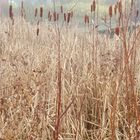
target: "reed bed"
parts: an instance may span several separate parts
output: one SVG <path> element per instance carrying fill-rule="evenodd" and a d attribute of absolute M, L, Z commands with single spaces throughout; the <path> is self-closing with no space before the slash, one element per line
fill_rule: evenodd
<path fill-rule="evenodd" d="M 48 21 L 52 20 L 57 23 L 54 25 L 43 22 L 43 6 L 38 9 L 35 8 L 35 18 L 37 18 L 39 12 L 40 19 L 37 19 L 37 23 L 32 24 L 27 22 L 24 15 L 25 13 L 22 2 L 22 13 L 20 18 L 14 17 L 11 5 L 8 13 L 11 18 L 0 21 L 0 117 L 0 137 L 4 140 L 140 140 L 140 55 L 140 42 L 138 38 L 140 37 L 140 30 L 139 26 L 130 32 L 127 26 L 120 26 L 124 23 L 127 25 L 127 19 L 122 16 L 122 4 L 120 1 L 115 6 L 114 13 L 119 19 L 114 30 L 114 34 L 111 39 L 110 34 L 113 15 L 113 7 L 111 4 L 108 9 L 109 23 L 109 28 L 106 34 L 98 34 L 98 25 L 94 25 L 90 28 L 90 16 L 86 14 L 83 21 L 85 24 L 85 32 L 79 32 L 78 28 L 70 26 L 73 15 L 73 11 L 65 12 L 62 5 L 60 8 L 61 15 L 55 11 L 48 11 Z M 96 3 L 94 0 L 91 6 L 91 15 L 96 19 Z M 60 28 L 58 21 L 60 15 L 67 24 Z M 138 11 L 136 11 L 136 17 L 138 17 Z M 98 17 L 96 21 L 98 24 Z"/>

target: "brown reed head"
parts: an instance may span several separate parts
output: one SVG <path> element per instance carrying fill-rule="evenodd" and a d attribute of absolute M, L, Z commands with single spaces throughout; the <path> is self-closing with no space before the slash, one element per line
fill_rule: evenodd
<path fill-rule="evenodd" d="M 118 37 L 120 33 L 120 27 L 116 27 L 115 29 L 115 33 Z"/>
<path fill-rule="evenodd" d="M 139 10 L 136 10 L 136 18 L 138 18 L 139 14 Z"/>
<path fill-rule="evenodd" d="M 53 15 L 54 23 L 57 19 L 57 13 L 55 12 L 53 12 Z"/>
<path fill-rule="evenodd" d="M 119 1 L 118 4 L 118 11 L 121 16 L 122 13 L 122 1 Z"/>
<path fill-rule="evenodd" d="M 87 16 L 87 22 L 89 25 L 89 16 Z"/>
<path fill-rule="evenodd" d="M 93 5 L 91 5 L 91 14 L 93 11 Z"/>
<path fill-rule="evenodd" d="M 66 23 L 67 16 L 65 12 L 64 15 L 64 20 Z"/>
<path fill-rule="evenodd" d="M 71 12 L 68 12 L 67 17 L 67 23 L 69 23 L 71 18 Z"/>
<path fill-rule="evenodd" d="M 39 28 L 37 28 L 37 32 L 36 33 L 38 37 L 39 34 Z"/>
<path fill-rule="evenodd" d="M 97 1 L 93 0 L 92 9 L 95 13 L 96 7 L 96 2 Z"/>
<path fill-rule="evenodd" d="M 24 15 L 24 5 L 23 0 L 21 2 L 21 17 L 25 16 Z"/>
<path fill-rule="evenodd" d="M 109 15 L 111 19 L 112 16 L 112 6 L 113 5 L 109 6 Z"/>
<path fill-rule="evenodd" d="M 35 10 L 34 16 L 37 17 L 38 11 L 38 9 L 36 7 Z"/>
<path fill-rule="evenodd" d="M 116 16 L 117 12 L 117 4 L 115 4 L 114 9 L 114 13 Z"/>
<path fill-rule="evenodd" d="M 11 4 L 9 7 L 9 16 L 12 20 L 13 18 L 13 8 Z"/>
<path fill-rule="evenodd" d="M 85 15 L 84 18 L 84 23 L 86 24 L 87 19 L 87 15 Z"/>
<path fill-rule="evenodd" d="M 43 16 L 43 7 L 40 7 L 40 18 L 44 17 Z"/>
<path fill-rule="evenodd" d="M 90 16 L 86 15 L 84 17 L 84 22 L 85 24 L 89 24 L 89 17 Z"/>

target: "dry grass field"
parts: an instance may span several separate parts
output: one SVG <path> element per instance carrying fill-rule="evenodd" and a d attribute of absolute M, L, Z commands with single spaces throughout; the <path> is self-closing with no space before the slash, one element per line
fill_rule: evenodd
<path fill-rule="evenodd" d="M 117 25 L 113 37 L 110 37 L 110 31 L 104 34 L 98 34 L 98 28 L 87 25 L 89 21 L 89 17 L 85 15 L 85 31 L 81 33 L 77 27 L 70 26 L 68 20 L 60 28 L 58 21 L 54 24 L 49 24 L 40 20 L 40 22 L 31 24 L 22 17 L 15 17 L 11 16 L 0 21 L 0 138 L 4 140 L 140 140 L 140 52 L 140 30 L 139 26 L 130 31 L 127 25 L 128 18 L 124 17 L 119 8 L 119 4 L 118 11 L 121 16 L 120 19 L 121 25 Z M 112 17 L 111 9 L 109 6 L 109 16 Z"/>

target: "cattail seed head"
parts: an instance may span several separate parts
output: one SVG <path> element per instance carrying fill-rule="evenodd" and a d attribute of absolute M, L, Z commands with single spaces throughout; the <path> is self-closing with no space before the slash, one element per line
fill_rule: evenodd
<path fill-rule="evenodd" d="M 84 22 L 86 25 L 87 19 L 87 15 L 85 15 L 84 18 Z"/>
<path fill-rule="evenodd" d="M 53 16 L 54 22 L 57 20 L 57 16 L 56 12 L 53 12 Z"/>
<path fill-rule="evenodd" d="M 118 27 L 116 27 L 115 29 L 115 33 L 118 37 L 120 33 L 120 28 Z"/>
<path fill-rule="evenodd" d="M 13 8 L 11 4 L 9 7 L 9 16 L 12 20 L 13 18 Z"/>
<path fill-rule="evenodd" d="M 69 11 L 67 18 L 67 23 L 69 23 L 70 22 L 71 14 Z"/>
<path fill-rule="evenodd" d="M 38 11 L 38 9 L 36 7 L 35 10 L 34 16 L 37 17 Z"/>
<path fill-rule="evenodd" d="M 39 28 L 37 28 L 37 32 L 36 33 L 38 37 L 39 34 Z"/>
<path fill-rule="evenodd" d="M 40 7 L 40 18 L 44 17 L 43 16 L 43 7 Z"/>
<path fill-rule="evenodd" d="M 24 5 L 23 0 L 21 2 L 21 17 L 25 16 L 24 15 Z"/>
<path fill-rule="evenodd" d="M 114 13 L 116 16 L 117 12 L 117 5 L 115 3 L 114 9 Z"/>
<path fill-rule="evenodd" d="M 89 25 L 89 16 L 87 16 L 87 22 Z"/>
<path fill-rule="evenodd" d="M 65 12 L 64 15 L 64 20 L 66 23 L 67 16 Z"/>
<path fill-rule="evenodd" d="M 122 14 L 122 2 L 120 0 L 118 3 L 118 10 L 119 14 Z"/>
<path fill-rule="evenodd" d="M 138 18 L 139 14 L 139 10 L 136 10 L 136 18 Z"/>
<path fill-rule="evenodd" d="M 91 14 L 93 11 L 93 5 L 91 5 Z"/>
<path fill-rule="evenodd" d="M 93 0 L 92 9 L 95 13 L 96 8 L 96 4 L 95 0 Z"/>
<path fill-rule="evenodd" d="M 111 19 L 112 16 L 112 6 L 113 5 L 109 6 L 109 15 Z"/>
<path fill-rule="evenodd" d="M 89 24 L 89 17 L 90 16 L 86 15 L 84 17 L 84 22 L 85 24 Z"/>
<path fill-rule="evenodd" d="M 25 17 L 25 15 L 24 4 L 23 0 L 21 2 L 21 17 Z"/>

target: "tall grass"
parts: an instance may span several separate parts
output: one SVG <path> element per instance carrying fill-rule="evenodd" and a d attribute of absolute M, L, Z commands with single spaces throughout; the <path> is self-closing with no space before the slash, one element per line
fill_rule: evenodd
<path fill-rule="evenodd" d="M 26 17 L 21 14 L 21 18 L 13 17 L 13 10 L 11 6 L 9 8 L 9 18 L 0 22 L 0 111 L 0 138 L 7 140 L 59 140 L 102 140 L 106 139 L 113 140 L 140 140 L 140 134 L 139 130 L 140 124 L 140 69 L 139 46 L 140 28 L 137 23 L 140 12 L 136 9 L 137 1 L 131 1 L 129 7 L 125 7 L 120 0 L 114 5 L 108 7 L 107 19 L 105 19 L 108 29 L 105 34 L 99 34 L 98 29 L 99 19 L 98 2 L 94 0 L 91 6 L 91 15 L 85 14 L 83 23 L 85 23 L 85 32 L 79 32 L 79 28 L 71 27 L 72 18 L 76 15 L 71 11 L 65 11 L 61 5 L 60 12 L 55 10 L 55 2 L 54 5 L 54 11 L 48 11 L 48 19 L 48 24 L 43 21 L 45 10 L 41 6 L 39 12 L 35 8 L 35 24 L 26 22 Z M 112 29 L 112 19 L 116 19 L 116 27 Z M 91 17 L 95 20 L 94 25 L 91 25 Z M 24 9 L 23 2 L 20 9 Z M 63 21 L 61 26 L 60 18 Z M 112 32 L 115 34 L 111 37 Z M 50 25 L 49 22 L 54 22 Z"/>

